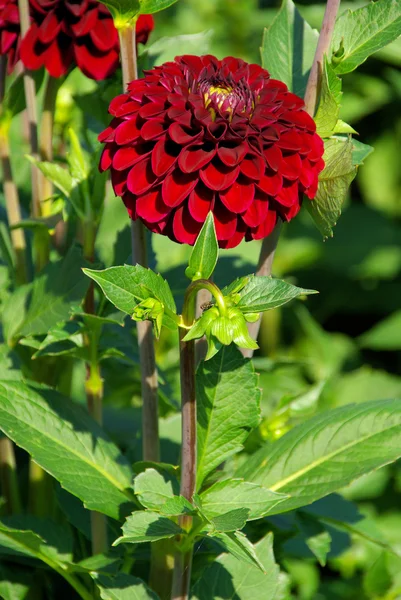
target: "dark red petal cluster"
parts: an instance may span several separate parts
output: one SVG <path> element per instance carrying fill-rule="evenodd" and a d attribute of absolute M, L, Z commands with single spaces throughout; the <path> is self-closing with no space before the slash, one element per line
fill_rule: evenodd
<path fill-rule="evenodd" d="M 136 43 L 146 44 L 148 40 L 150 34 L 154 28 L 154 19 L 152 15 L 147 15 L 143 14 L 139 16 L 139 17 L 136 23 Z"/>
<path fill-rule="evenodd" d="M 66 74 L 72 64 L 76 64 L 84 74 L 91 78 L 98 80 L 103 79 L 111 75 L 117 67 L 119 62 L 119 51 L 118 36 L 111 14 L 105 6 L 96 0 L 30 0 L 31 16 L 32 23 L 26 35 L 21 43 L 21 59 L 28 68 L 34 70 L 44 66 L 53 77 L 59 77 Z"/>
<path fill-rule="evenodd" d="M 264 238 L 272 232 L 278 218 L 288 221 L 298 213 L 304 193 L 311 199 L 316 195 L 319 173 L 323 168 L 323 142 L 317 134 L 314 121 L 303 109 L 303 100 L 288 91 L 284 83 L 271 79 L 268 72 L 259 66 L 231 57 L 219 61 L 212 56 L 183 56 L 146 72 L 144 78 L 130 83 L 127 92 L 111 101 L 109 111 L 114 117 L 109 127 L 99 135 L 99 140 L 105 144 L 100 166 L 101 170 L 110 169 L 115 193 L 123 199 L 131 218 L 141 220 L 151 231 L 163 234 L 180 243 L 193 244 L 209 211 L 213 212 L 218 240 L 221 247 L 227 248 L 237 246 L 243 238 L 247 240 Z"/>
<path fill-rule="evenodd" d="M 7 70 L 10 74 L 19 58 L 20 30 L 18 6 L 17 0 L 0 0 L 0 55 L 7 55 Z"/>

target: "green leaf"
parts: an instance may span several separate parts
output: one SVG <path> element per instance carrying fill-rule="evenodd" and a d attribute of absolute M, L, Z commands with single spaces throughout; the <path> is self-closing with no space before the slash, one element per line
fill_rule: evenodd
<path fill-rule="evenodd" d="M 352 156 L 353 165 L 359 166 L 363 164 L 365 160 L 374 150 L 372 146 L 365 144 L 355 139 L 352 139 L 352 143 L 353 147 Z"/>
<path fill-rule="evenodd" d="M 284 495 L 278 494 L 256 484 L 250 483 L 240 479 L 228 479 L 216 483 L 212 486 L 208 488 L 200 495 L 202 502 L 202 507 L 205 514 L 208 518 L 222 514 L 229 509 L 237 509 L 243 507 L 249 510 L 248 520 L 258 519 L 267 515 L 275 507 L 287 497 Z"/>
<path fill-rule="evenodd" d="M 169 7 L 174 4 L 178 0 L 139 0 L 140 8 L 140 14 L 152 14 L 163 10 Z"/>
<path fill-rule="evenodd" d="M 82 266 L 86 264 L 78 247 L 73 246 L 65 257 L 59 261 L 49 264 L 35 280 L 33 285 L 32 296 L 27 312 L 23 321 L 15 335 L 25 336 L 45 334 L 60 322 L 68 320 L 74 305 L 81 303 L 88 288 L 88 281 L 82 273 Z"/>
<path fill-rule="evenodd" d="M 401 350 L 401 310 L 392 314 L 378 323 L 371 329 L 360 337 L 359 340 L 362 347 L 369 348 L 376 350 Z"/>
<path fill-rule="evenodd" d="M 104 5 L 108 7 L 113 17 L 115 26 L 118 28 L 123 27 L 126 25 L 139 14 L 140 8 L 139 0 L 100 0 Z"/>
<path fill-rule="evenodd" d="M 7 90 L 2 103 L 1 109 L 0 122 L 2 123 L 9 124 L 13 117 L 22 112 L 26 107 L 26 103 L 24 85 L 24 78 L 22 73 L 16 77 Z M 35 86 L 36 92 L 38 92 L 43 82 L 45 70 L 42 68 L 38 70 L 32 71 L 31 74 L 35 82 Z"/>
<path fill-rule="evenodd" d="M 385 400 L 346 406 L 320 414 L 293 429 L 278 440 L 260 449 L 238 470 L 237 475 L 275 491 L 288 494 L 289 498 L 278 505 L 273 511 L 278 513 L 304 506 L 351 483 L 355 479 L 372 470 L 394 461 L 401 456 L 401 402 L 397 400 Z"/>
<path fill-rule="evenodd" d="M 260 416 L 259 408 L 260 392 L 258 385 L 258 379 L 251 362 L 243 358 L 239 351 L 233 345 L 222 349 L 215 357 L 208 361 L 200 364 L 196 375 L 198 452 L 197 473 L 197 489 L 200 488 L 206 476 L 230 456 L 241 450 L 250 430 L 259 424 Z"/>
<path fill-rule="evenodd" d="M 128 463 L 119 450 L 108 438 L 104 432 L 88 414 L 86 410 L 55 391 L 47 389 L 33 390 L 23 383 L 2 381 L 0 385 L 0 429 L 18 445 L 25 449 L 39 465 L 56 478 L 64 488 L 80 498 L 87 508 L 101 512 L 118 520 L 127 506 L 132 506 L 133 496 L 130 490 L 132 473 Z"/>
<path fill-rule="evenodd" d="M 332 230 L 341 214 L 342 206 L 350 185 L 356 174 L 356 170 L 354 165 L 352 156 L 353 150 L 353 143 L 351 139 L 344 140 L 330 138 L 325 144 L 325 152 L 324 154 L 325 166 L 324 170 L 320 173 L 318 190 L 314 200 L 306 202 L 306 206 L 316 225 L 319 230 L 325 238 L 334 236 Z"/>
<path fill-rule="evenodd" d="M 150 511 L 135 511 L 132 515 L 128 517 L 122 528 L 123 535 L 112 544 L 116 546 L 122 543 L 132 543 L 153 542 L 162 539 L 173 537 L 184 532 L 176 523 L 168 518 L 160 516 L 158 513 Z"/>
<path fill-rule="evenodd" d="M 237 530 L 242 529 L 245 525 L 248 519 L 250 511 L 246 508 L 237 508 L 226 512 L 223 514 L 218 515 L 210 519 L 210 522 L 216 531 L 221 532 L 233 532 Z"/>
<path fill-rule="evenodd" d="M 214 539 L 230 554 L 240 561 L 256 567 L 265 574 L 264 566 L 257 556 L 255 549 L 253 545 L 242 532 L 236 531 L 238 532 L 216 533 L 211 534 Z"/>
<path fill-rule="evenodd" d="M 0 597 L 4 600 L 26 600 L 32 580 L 32 577 L 27 573 L 27 569 L 20 569 L 14 564 L 9 568 L 0 563 Z"/>
<path fill-rule="evenodd" d="M 57 164 L 44 161 L 39 161 L 31 156 L 26 156 L 30 161 L 38 167 L 45 177 L 59 189 L 68 199 L 74 186 L 74 182 L 68 171 L 64 168 Z"/>
<path fill-rule="evenodd" d="M 253 564 L 238 561 L 236 557 L 226 554 L 221 556 L 211 565 L 204 570 L 201 577 L 196 583 L 193 589 L 192 600 L 223 600 L 230 598 L 237 598 L 243 600 L 255 600 L 259 598 L 266 600 L 276 600 L 279 583 L 279 569 L 274 560 L 273 549 L 273 534 L 269 534 L 255 545 L 256 556 L 262 565 L 264 572 L 255 568 Z"/>
<path fill-rule="evenodd" d="M 54 522 L 49 519 L 40 519 L 29 515 L 21 515 L 19 516 L 7 517 L 0 521 L 0 545 L 2 549 L 2 553 L 9 551 L 11 555 L 20 555 L 37 558 L 52 567 L 59 565 L 63 566 L 67 563 L 72 561 L 72 540 L 71 531 Z"/>
<path fill-rule="evenodd" d="M 141 579 L 122 573 L 112 579 L 104 577 L 100 578 L 97 582 L 102 600 L 158 600 L 157 594 L 150 589 Z"/>
<path fill-rule="evenodd" d="M 214 271 L 217 261 L 219 251 L 214 222 L 213 212 L 209 212 L 195 243 L 189 261 L 189 265 L 185 272 L 186 276 L 193 281 L 200 279 L 209 279 Z"/>
<path fill-rule="evenodd" d="M 253 276 L 240 293 L 240 298 L 237 306 L 243 314 L 261 312 L 278 307 L 300 296 L 319 293 L 317 291 L 299 288 L 282 280 L 277 279 L 267 276 Z"/>
<path fill-rule="evenodd" d="M 332 539 L 330 534 L 324 526 L 316 519 L 307 513 L 299 511 L 296 518 L 298 526 L 305 537 L 305 543 L 316 557 L 321 566 L 325 566 L 327 561 L 327 555 L 331 548 Z"/>
<path fill-rule="evenodd" d="M 179 493 L 179 488 L 178 481 L 167 472 L 160 473 L 154 469 L 146 469 L 145 471 L 136 476 L 134 483 L 134 490 L 142 505 L 150 509 L 157 510 L 161 508 L 168 499 L 172 499 L 174 495 Z"/>
<path fill-rule="evenodd" d="M 323 138 L 327 138 L 333 135 L 335 129 L 338 121 L 342 93 L 341 91 L 342 83 L 340 78 L 336 76 L 335 72 L 325 57 L 323 69 L 320 98 L 318 108 L 314 118 L 315 120 L 317 133 Z"/>
<path fill-rule="evenodd" d="M 141 302 L 149 298 L 155 298 L 167 309 L 175 314 L 176 310 L 175 302 L 168 284 L 160 275 L 139 265 L 125 265 L 110 268 L 103 270 L 98 270 L 83 269 L 86 275 L 99 284 L 108 300 L 121 311 L 126 313 L 132 315 L 136 306 Z M 175 321 L 169 316 L 164 313 L 163 320 L 164 325 L 172 329 L 176 328 Z"/>
<path fill-rule="evenodd" d="M 79 182 L 87 180 L 90 172 L 89 166 L 86 160 L 78 137 L 72 128 L 68 130 L 70 141 L 70 149 L 67 155 L 70 171 L 72 178 Z"/>
<path fill-rule="evenodd" d="M 191 514 L 195 512 L 195 510 L 191 503 L 185 498 L 181 496 L 174 496 L 166 501 L 160 509 L 160 513 L 167 516 L 178 516 L 182 514 Z"/>
<path fill-rule="evenodd" d="M 4 304 L 2 312 L 3 334 L 8 344 L 12 344 L 12 343 L 23 323 L 26 315 L 28 299 L 31 293 L 32 287 L 33 284 L 29 283 L 19 287 L 9 296 Z"/>
<path fill-rule="evenodd" d="M 261 51 L 262 59 L 262 66 L 269 71 L 271 77 L 283 81 L 293 93 L 303 97 L 310 69 L 312 65 L 318 38 L 318 32 L 312 29 L 302 17 L 291 0 L 284 0 L 282 7 L 269 28 L 265 30 L 263 38 Z"/>
<path fill-rule="evenodd" d="M 342 74 L 351 72 L 371 55 L 379 50 L 401 35 L 401 5 L 399 0 L 378 0 L 353 11 L 349 10 L 337 20 L 332 39 L 332 49 L 333 53 L 332 62 L 336 72 Z"/>

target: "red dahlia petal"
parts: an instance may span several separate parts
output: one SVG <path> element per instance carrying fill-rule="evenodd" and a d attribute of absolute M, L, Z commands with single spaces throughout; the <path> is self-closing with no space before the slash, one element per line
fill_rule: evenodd
<path fill-rule="evenodd" d="M 173 231 L 176 238 L 179 242 L 193 245 L 197 237 L 202 226 L 202 224 L 193 219 L 189 212 L 188 208 L 185 205 L 178 208 L 175 212 L 173 219 Z"/>
<path fill-rule="evenodd" d="M 100 171 L 103 172 L 110 168 L 110 167 L 112 163 L 112 156 L 111 147 L 110 145 L 106 145 L 103 150 L 101 156 L 99 166 Z"/>
<path fill-rule="evenodd" d="M 117 170 L 124 170 L 132 166 L 137 162 L 146 156 L 150 152 L 143 152 L 143 146 L 137 144 L 136 146 L 124 147 L 118 149 L 113 158 L 113 168 Z"/>
<path fill-rule="evenodd" d="M 280 170 L 281 165 L 282 161 L 282 153 L 278 147 L 273 144 L 271 147 L 265 148 L 263 152 L 265 159 L 272 170 L 276 172 Z"/>
<path fill-rule="evenodd" d="M 300 135 L 295 131 L 288 131 L 281 134 L 280 138 L 277 142 L 277 145 L 281 148 L 285 150 L 298 151 L 302 148 L 302 140 Z"/>
<path fill-rule="evenodd" d="M 141 107 L 139 111 L 139 115 L 144 119 L 147 119 L 154 116 L 159 115 L 165 110 L 164 105 L 164 103 L 160 102 L 149 102 Z"/>
<path fill-rule="evenodd" d="M 159 187 L 158 189 L 150 191 L 148 193 L 138 197 L 136 203 L 136 211 L 138 216 L 150 223 L 155 223 L 161 220 L 171 212 L 171 208 L 165 204 L 162 197 L 161 188 Z"/>
<path fill-rule="evenodd" d="M 194 189 L 189 196 L 189 201 L 188 205 L 189 211 L 194 219 L 202 223 L 204 222 L 208 214 L 213 207 L 215 193 L 199 181 Z"/>
<path fill-rule="evenodd" d="M 236 230 L 233 236 L 232 236 L 227 240 L 219 240 L 219 246 L 224 249 L 228 249 L 233 248 L 239 245 L 244 238 L 247 228 L 247 227 L 240 218 L 238 218 Z"/>
<path fill-rule="evenodd" d="M 164 122 L 160 120 L 153 119 L 146 122 L 142 127 L 140 132 L 142 138 L 146 141 L 156 139 L 165 133 L 166 126 Z"/>
<path fill-rule="evenodd" d="M 241 213 L 247 210 L 253 201 L 255 193 L 255 188 L 254 184 L 244 184 L 236 180 L 229 189 L 224 191 L 219 194 L 221 200 L 228 210 L 234 213 Z"/>
<path fill-rule="evenodd" d="M 250 233 L 250 237 L 255 240 L 262 239 L 266 237 L 271 234 L 276 224 L 277 220 L 277 215 L 276 211 L 272 210 L 268 210 L 266 217 L 260 225 L 256 227 L 251 229 Z"/>
<path fill-rule="evenodd" d="M 138 128 L 136 124 L 136 119 L 131 119 L 121 122 L 123 123 L 119 124 L 115 131 L 115 142 L 119 145 L 125 145 L 131 143 L 137 139 L 142 132 Z"/>
<path fill-rule="evenodd" d="M 301 172 L 302 166 L 302 162 L 300 156 L 297 154 L 293 154 L 287 156 L 283 158 L 280 170 L 280 174 L 284 177 L 290 180 L 295 180 L 299 178 Z"/>
<path fill-rule="evenodd" d="M 299 203 L 300 201 L 299 197 L 300 195 L 298 184 L 297 182 L 289 184 L 285 184 L 282 188 L 279 194 L 277 194 L 276 199 L 279 203 L 286 207 L 291 207 Z"/>
<path fill-rule="evenodd" d="M 155 145 L 152 152 L 152 169 L 156 176 L 161 177 L 170 169 L 177 159 L 181 149 L 178 145 L 164 137 L 163 137 Z"/>
<path fill-rule="evenodd" d="M 31 70 L 36 70 L 42 67 L 44 63 L 43 53 L 39 54 L 36 52 L 35 47 L 38 41 L 38 27 L 34 22 L 29 29 L 27 33 L 21 42 L 20 53 L 22 61 L 27 68 Z"/>
<path fill-rule="evenodd" d="M 123 172 L 119 171 L 111 170 L 111 176 L 113 188 L 116 196 L 122 197 L 127 190 L 127 172 Z"/>
<path fill-rule="evenodd" d="M 198 174 L 186 174 L 177 169 L 176 168 L 173 172 L 168 174 L 164 179 L 162 187 L 163 199 L 166 204 L 171 207 L 177 207 L 184 201 L 194 188 L 198 180 Z"/>
<path fill-rule="evenodd" d="M 187 146 L 181 153 L 179 159 L 179 166 L 184 173 L 192 173 L 209 163 L 216 153 L 216 149 L 214 146 L 206 145 L 199 146 L 198 144 L 193 146 Z"/>
<path fill-rule="evenodd" d="M 258 188 L 268 195 L 274 196 L 279 193 L 283 185 L 283 179 L 281 175 L 277 173 L 273 173 L 271 174 L 265 174 L 257 184 Z"/>
<path fill-rule="evenodd" d="M 239 166 L 232 168 L 228 167 L 219 161 L 212 162 L 205 168 L 200 171 L 200 176 L 205 185 L 211 189 L 217 191 L 223 190 L 231 186 L 237 178 L 239 173 Z"/>
<path fill-rule="evenodd" d="M 73 47 L 71 42 L 67 48 L 62 48 L 57 37 L 51 43 L 44 51 L 42 55 L 45 68 L 52 77 L 58 78 L 67 73 L 73 58 Z"/>
<path fill-rule="evenodd" d="M 188 127 L 184 127 L 178 123 L 172 123 L 168 130 L 170 136 L 173 141 L 181 145 L 184 145 L 194 141 L 200 136 L 201 131 L 192 130 Z"/>
<path fill-rule="evenodd" d="M 257 155 L 248 155 L 241 163 L 240 167 L 243 174 L 249 178 L 258 181 L 263 176 L 265 169 L 265 163 L 261 157 Z"/>
<path fill-rule="evenodd" d="M 157 179 L 152 170 L 150 157 L 135 164 L 128 173 L 127 184 L 128 189 L 134 194 L 139 195 L 143 194 L 149 190 Z"/>
<path fill-rule="evenodd" d="M 38 37 L 41 42 L 45 45 L 53 41 L 60 31 L 61 25 L 59 21 L 56 16 L 55 12 L 51 11 L 47 15 L 41 24 L 38 30 Z"/>
<path fill-rule="evenodd" d="M 107 52 L 114 48 L 118 41 L 118 36 L 117 31 L 111 18 L 107 19 L 98 19 L 94 27 L 90 31 L 90 36 L 96 48 L 102 52 Z"/>
<path fill-rule="evenodd" d="M 96 51 L 91 52 L 86 44 L 76 44 L 74 46 L 74 54 L 76 63 L 83 73 L 94 80 L 102 80 L 114 73 L 119 63 L 119 54 L 117 49 L 110 50 L 109 52 L 103 53 Z"/>
<path fill-rule="evenodd" d="M 91 9 L 93 10 L 89 10 L 75 23 L 71 24 L 71 28 L 75 36 L 79 37 L 88 34 L 90 30 L 94 28 L 96 24 L 98 16 L 98 12 L 96 8 Z"/>
<path fill-rule="evenodd" d="M 235 166 L 240 163 L 243 159 L 248 149 L 246 142 L 239 145 L 230 147 L 230 146 L 219 145 L 218 150 L 218 155 L 222 162 L 226 165 L 230 167 Z"/>
<path fill-rule="evenodd" d="M 246 224 L 250 227 L 256 227 L 260 225 L 267 217 L 268 212 L 269 208 L 269 200 L 267 195 L 261 194 L 259 193 L 247 210 L 241 217 Z"/>
<path fill-rule="evenodd" d="M 237 227 L 237 215 L 229 211 L 220 201 L 216 201 L 213 211 L 214 218 L 216 231 L 216 235 L 218 240 L 228 240 L 235 234 Z"/>

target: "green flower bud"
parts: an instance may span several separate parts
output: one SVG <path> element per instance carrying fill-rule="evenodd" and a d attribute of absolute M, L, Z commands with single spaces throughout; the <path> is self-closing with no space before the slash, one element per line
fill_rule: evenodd
<path fill-rule="evenodd" d="M 211 332 L 217 339 L 221 344 L 225 345 L 229 345 L 233 340 L 234 331 L 230 317 L 223 316 L 216 319 L 212 322 L 211 327 Z"/>
<path fill-rule="evenodd" d="M 132 315 L 132 319 L 136 321 L 141 321 L 150 320 L 154 323 L 155 333 L 157 339 L 160 335 L 163 319 L 164 311 L 164 307 L 161 302 L 154 298 L 147 298 L 141 302 L 135 307 Z"/>
<path fill-rule="evenodd" d="M 245 320 L 250 323 L 253 323 L 258 321 L 260 317 L 260 313 L 248 313 L 244 315 Z"/>

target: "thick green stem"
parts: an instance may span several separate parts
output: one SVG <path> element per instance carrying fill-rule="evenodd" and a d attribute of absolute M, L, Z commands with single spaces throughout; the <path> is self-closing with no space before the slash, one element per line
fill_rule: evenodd
<path fill-rule="evenodd" d="M 0 477 L 2 494 L 6 501 L 6 509 L 9 514 L 18 514 L 22 512 L 22 509 L 18 484 L 17 473 L 17 469 L 14 451 L 14 447 L 12 441 L 6 437 L 0 438 Z"/>
<path fill-rule="evenodd" d="M 158 422 L 158 383 L 152 325 L 150 321 L 137 322 L 138 341 L 139 347 L 143 404 L 142 415 L 142 438 L 143 460 L 157 462 L 160 458 Z M 135 24 L 121 28 L 119 32 L 123 78 L 123 87 L 126 92 L 128 83 L 137 78 L 136 44 L 135 35 Z M 147 267 L 147 258 L 145 229 L 141 221 L 137 220 L 131 222 L 132 242 L 132 254 L 133 264 L 138 264 Z"/>

